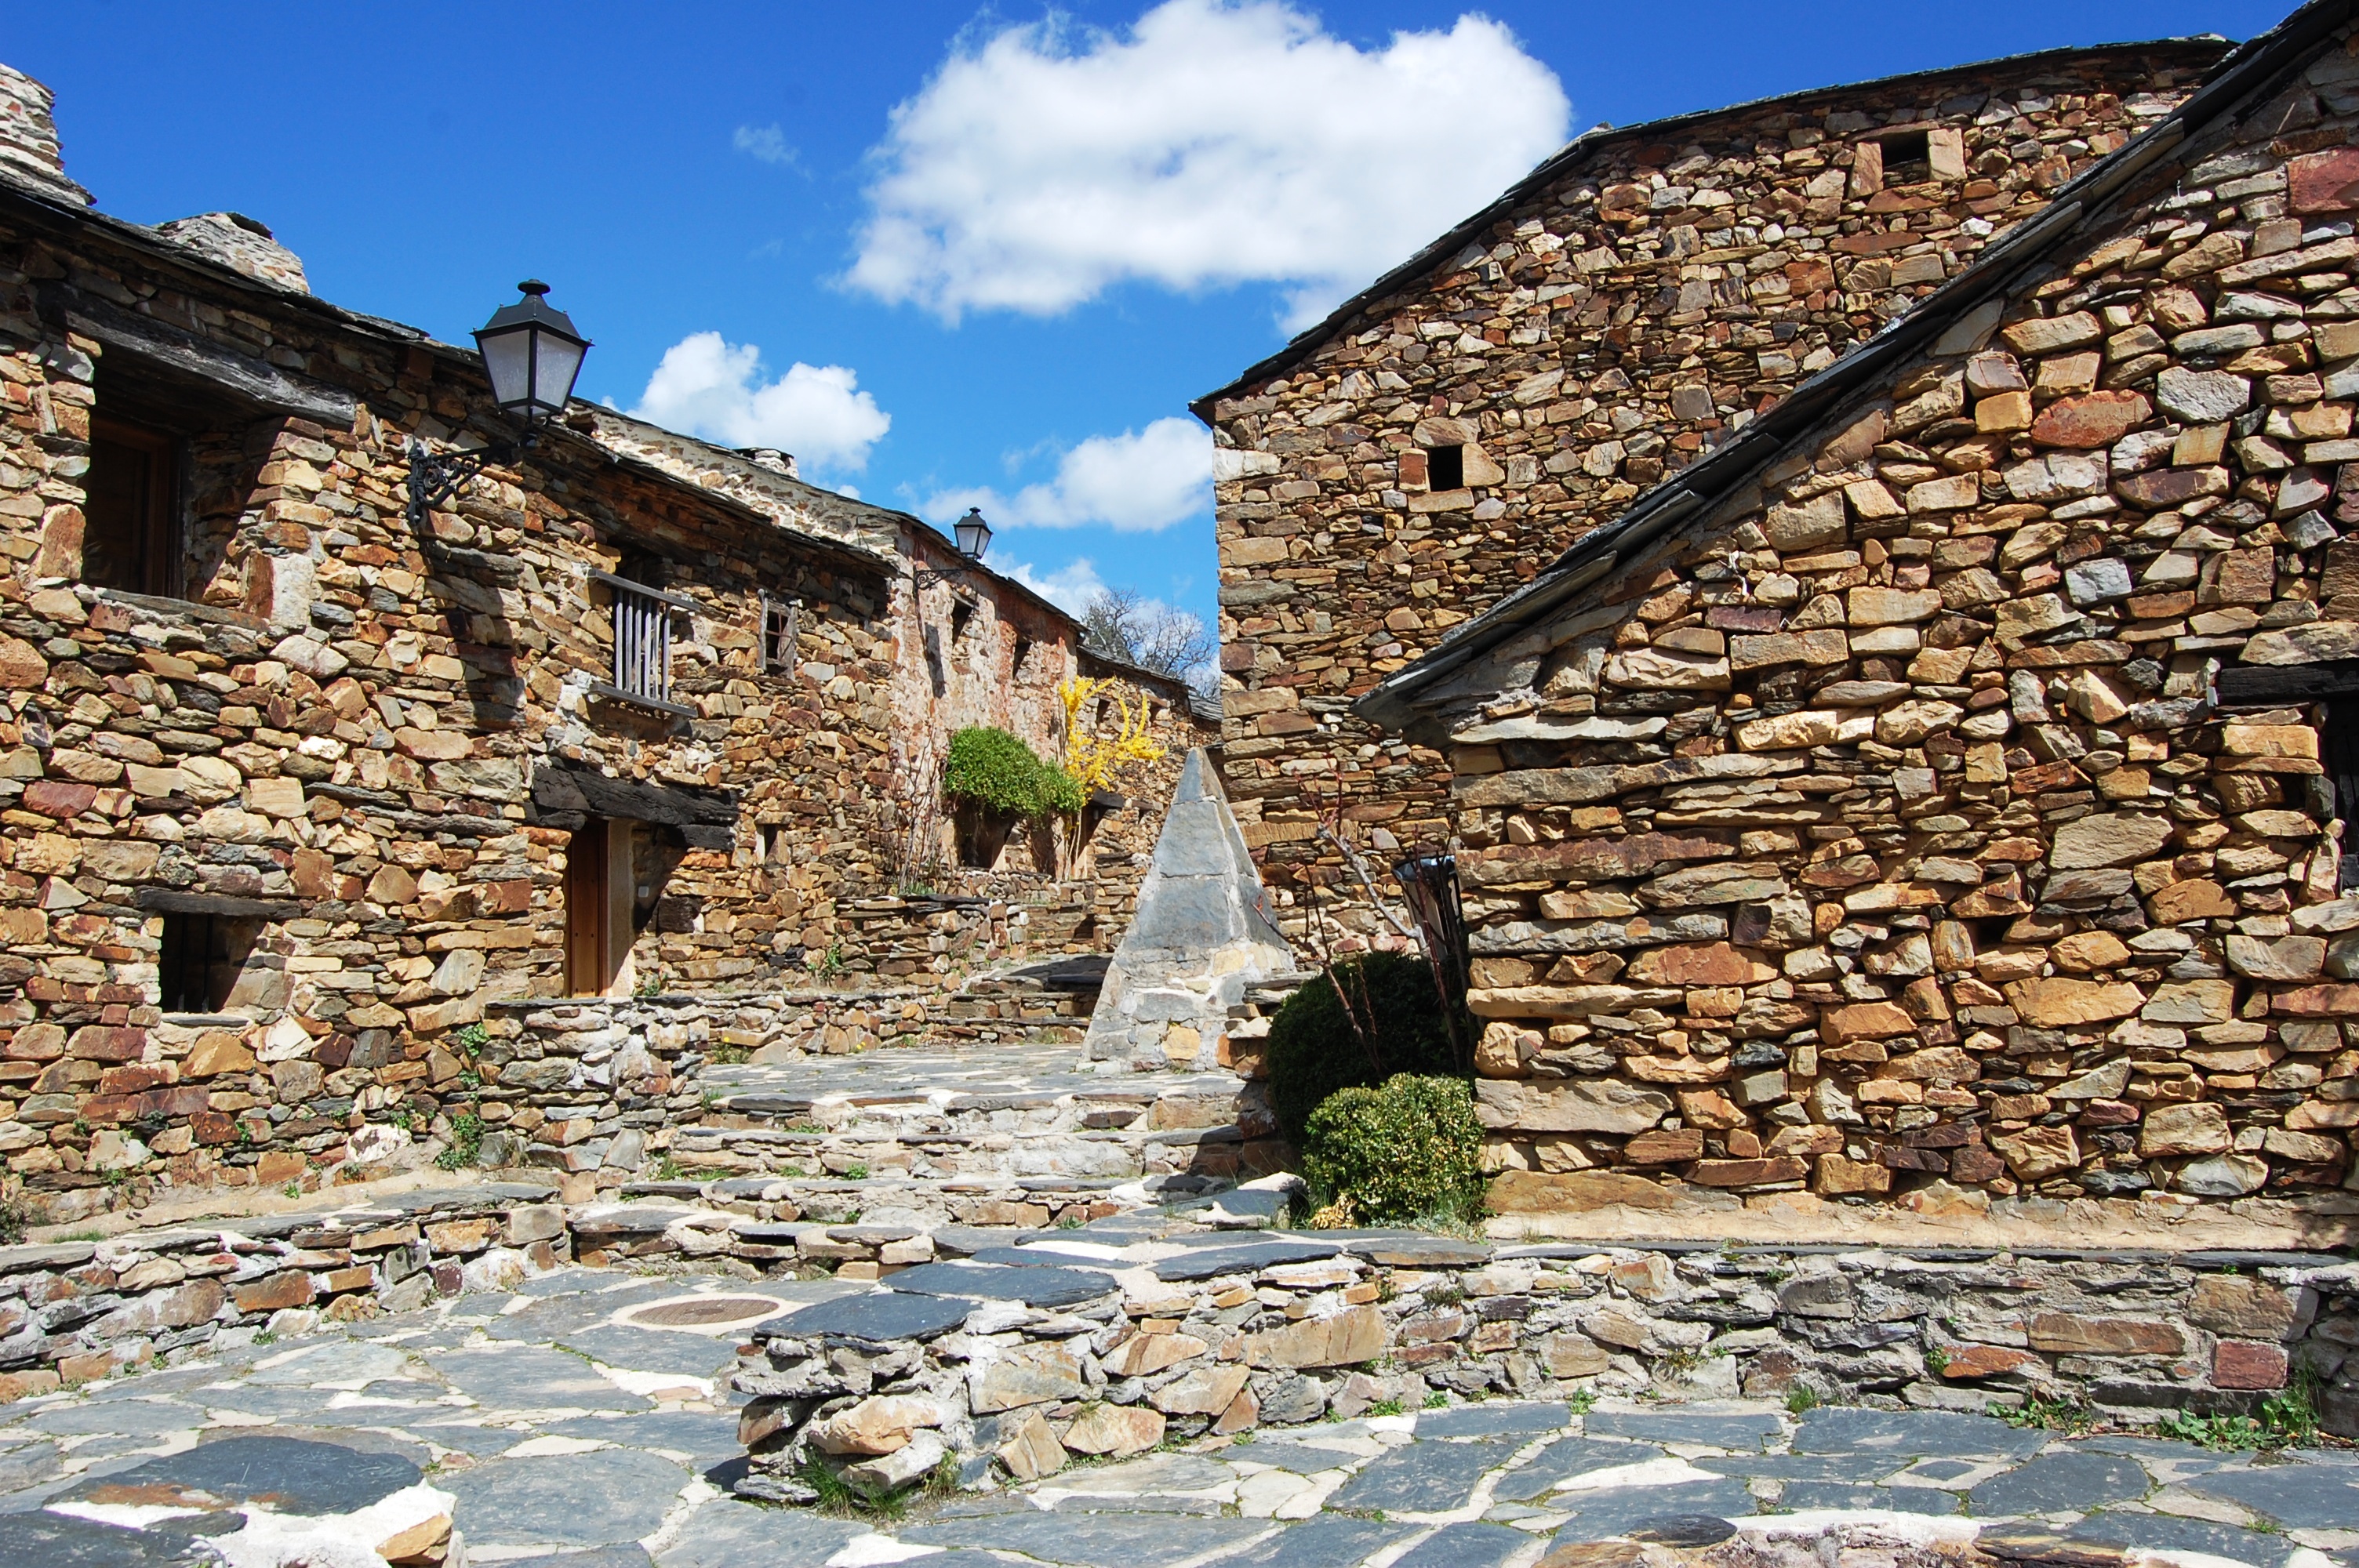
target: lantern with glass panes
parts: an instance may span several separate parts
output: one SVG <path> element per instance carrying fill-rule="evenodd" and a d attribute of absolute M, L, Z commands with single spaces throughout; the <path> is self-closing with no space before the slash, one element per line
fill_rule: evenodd
<path fill-rule="evenodd" d="M 578 332 L 569 316 L 547 304 L 548 284 L 530 278 L 518 286 L 522 298 L 500 309 L 474 334 L 497 407 L 518 426 L 517 436 L 462 451 L 437 455 L 414 437 L 409 444 L 409 516 L 413 527 L 422 528 L 431 509 L 450 500 L 465 481 L 492 463 L 508 461 L 536 443 L 541 426 L 563 411 L 591 342 Z"/>

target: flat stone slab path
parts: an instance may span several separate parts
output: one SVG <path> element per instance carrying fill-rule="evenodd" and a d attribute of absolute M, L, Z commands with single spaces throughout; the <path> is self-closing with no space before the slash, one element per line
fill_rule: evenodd
<path fill-rule="evenodd" d="M 535 1278 L 515 1292 L 470 1292 L 416 1313 L 334 1326 L 293 1341 L 225 1346 L 205 1359 L 0 1408 L 0 1563 L 11 1568 L 336 1563 L 453 1513 L 470 1561 L 560 1568 L 842 1568 L 942 1555 L 947 1568 L 987 1560 L 1125 1568 L 1527 1568 L 1554 1546 L 1628 1535 L 1680 1545 L 1875 1519 L 1918 1539 L 1984 1540 L 2020 1558 L 2067 1559 L 2084 1568 L 2147 1552 L 2198 1555 L 2265 1568 L 2359 1568 L 2359 1454 L 2310 1450 L 2269 1458 L 2130 1435 L 2060 1440 L 1976 1415 L 1842 1408 L 1793 1416 L 1769 1406 L 1602 1403 L 1583 1415 L 1563 1404 L 1500 1400 L 1250 1434 L 1065 1472 L 1031 1487 L 920 1505 L 902 1522 L 870 1522 L 749 1504 L 728 1495 L 743 1464 L 726 1379 L 737 1342 L 760 1319 L 864 1287 L 838 1283 L 667 1278 L 575 1267 Z"/>

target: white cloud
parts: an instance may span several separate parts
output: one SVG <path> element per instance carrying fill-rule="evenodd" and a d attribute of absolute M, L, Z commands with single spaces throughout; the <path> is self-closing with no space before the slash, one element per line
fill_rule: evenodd
<path fill-rule="evenodd" d="M 790 167 L 798 164 L 799 156 L 797 149 L 786 142 L 781 126 L 774 124 L 766 126 L 739 125 L 734 134 L 733 144 L 735 150 L 748 155 L 762 162 Z"/>
<path fill-rule="evenodd" d="M 1558 80 L 1498 23 L 1469 14 L 1446 31 L 1397 32 L 1386 47 L 1364 50 L 1326 34 L 1318 19 L 1278 0 L 1166 0 L 1123 34 L 1078 28 L 1060 18 L 1005 28 L 953 53 L 925 88 L 894 110 L 848 284 L 890 302 L 913 301 L 953 321 L 968 308 L 1055 315 L 1128 278 L 1183 290 L 1254 281 L 1290 285 L 1290 325 L 1301 325 L 1487 200 L 1563 143 L 1571 108 Z"/>
<path fill-rule="evenodd" d="M 1045 573 L 1024 562 L 1003 568 L 1005 575 L 1034 590 L 1064 611 L 1077 617 L 1084 613 L 1090 602 L 1107 587 L 1088 557 L 1078 557 L 1064 567 Z"/>
<path fill-rule="evenodd" d="M 892 420 L 869 393 L 858 391 L 856 373 L 846 367 L 794 363 L 777 380 L 765 380 L 757 346 L 728 344 L 716 330 L 692 334 L 667 350 L 631 415 L 734 448 L 771 447 L 795 454 L 799 463 L 823 469 L 863 470 L 872 446 L 887 433 Z"/>
<path fill-rule="evenodd" d="M 1156 532 L 1206 511 L 1211 504 L 1212 448 L 1209 433 L 1196 421 L 1174 416 L 1156 420 L 1140 431 L 1089 438 L 1062 454 L 1054 479 L 1006 494 L 986 486 L 945 490 L 927 497 L 919 509 L 930 522 L 946 523 L 978 505 L 995 527 L 1068 527 L 1101 524 L 1124 532 Z"/>

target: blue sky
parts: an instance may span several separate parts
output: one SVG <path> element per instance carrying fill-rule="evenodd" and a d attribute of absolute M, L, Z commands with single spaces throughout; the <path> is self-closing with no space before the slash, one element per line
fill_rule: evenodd
<path fill-rule="evenodd" d="M 226 207 L 264 220 L 301 256 L 321 296 L 460 341 L 532 273 L 596 341 L 579 390 L 728 441 L 796 449 L 808 475 L 942 520 L 977 501 L 1002 528 L 991 558 L 1071 595 L 1101 579 L 1211 617 L 1215 582 L 1205 440 L 1184 405 L 1277 347 L 1296 325 L 1484 201 L 1566 134 L 1827 84 L 2061 45 L 2214 31 L 2239 39 L 2275 23 L 2290 0 L 1626 4 L 1223 3 L 1213 0 L 1038 5 L 725 5 L 144 4 L 80 0 L 0 13 L 0 59 L 54 87 L 68 167 L 109 212 L 147 223 Z"/>

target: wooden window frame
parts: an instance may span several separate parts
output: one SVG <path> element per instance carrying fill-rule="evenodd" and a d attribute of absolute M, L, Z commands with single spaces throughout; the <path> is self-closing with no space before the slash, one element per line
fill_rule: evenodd
<path fill-rule="evenodd" d="M 764 673 L 791 674 L 799 665 L 798 652 L 801 603 L 800 600 L 773 600 L 766 592 L 761 599 L 760 646 L 761 668 Z"/>
<path fill-rule="evenodd" d="M 166 598 L 178 597 L 180 591 L 182 542 L 180 520 L 185 441 L 179 435 L 158 427 L 95 411 L 91 415 L 91 471 L 96 472 L 103 460 L 98 449 L 102 444 L 141 450 L 147 456 L 149 479 L 137 524 L 138 585 L 119 583 L 96 585 L 120 591 Z M 88 514 L 85 509 L 84 555 L 89 546 Z"/>

